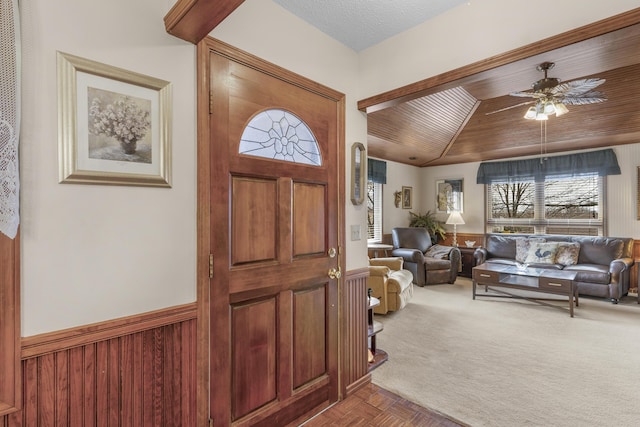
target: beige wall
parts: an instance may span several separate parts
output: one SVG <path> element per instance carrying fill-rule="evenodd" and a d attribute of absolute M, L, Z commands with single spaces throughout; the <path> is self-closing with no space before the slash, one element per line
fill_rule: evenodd
<path fill-rule="evenodd" d="M 165 33 L 163 19 L 174 0 L 115 0 L 104 2 L 81 0 L 32 0 L 21 2 L 23 45 L 23 122 L 21 144 L 21 230 L 22 336 L 28 336 L 195 301 L 196 197 L 196 174 L 195 47 Z M 248 0 L 213 32 L 213 36 L 346 94 L 346 154 L 348 160 L 352 142 L 366 142 L 366 116 L 355 108 L 359 99 L 443 72 L 509 49 L 636 7 L 638 1 L 620 0 L 593 2 L 586 8 L 581 0 L 530 3 L 508 0 L 475 0 L 389 41 L 358 55 L 268 0 Z M 57 136 L 56 51 L 61 51 L 173 82 L 173 187 L 169 189 L 136 187 L 58 184 Z M 396 187 L 414 183 L 414 202 L 427 206 L 431 184 L 426 179 L 427 192 L 418 191 L 422 175 L 431 173 L 393 165 L 390 186 Z M 347 270 L 366 266 L 366 241 L 347 241 Z M 352 206 L 347 192 L 345 220 L 348 231 L 351 224 L 367 225 L 365 206 Z M 613 182 L 634 190 L 635 174 Z M 553 10 L 540 23 L 538 10 Z M 401 221 L 404 213 L 399 210 L 389 217 Z M 385 231 L 393 225 L 385 221 Z"/>
<path fill-rule="evenodd" d="M 27 336 L 195 301 L 196 202 L 195 197 L 195 47 L 169 35 L 164 30 L 163 17 L 169 9 L 169 2 L 153 0 L 114 0 L 106 2 L 79 0 L 31 0 L 21 2 L 23 54 L 22 134 L 20 144 L 21 184 L 21 229 L 22 335 Z M 58 184 L 58 152 L 56 50 L 173 82 L 173 187 L 163 188 Z"/>

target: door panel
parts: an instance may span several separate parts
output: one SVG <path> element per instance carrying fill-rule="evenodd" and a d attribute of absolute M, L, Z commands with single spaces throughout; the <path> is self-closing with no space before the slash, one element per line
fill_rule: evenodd
<path fill-rule="evenodd" d="M 211 349 L 211 414 L 215 425 L 286 425 L 309 411 L 326 406 L 338 399 L 338 279 L 328 277 L 329 270 L 340 270 L 339 225 L 340 190 L 342 183 L 338 178 L 342 147 L 340 120 L 343 99 L 322 94 L 325 88 L 296 76 L 293 83 L 290 73 L 261 62 L 246 64 L 246 53 L 235 60 L 228 53 L 220 54 L 212 50 L 209 57 L 211 108 L 209 128 L 211 174 L 210 179 L 211 205 L 210 238 L 213 263 L 210 295 Z M 274 120 L 269 131 L 264 133 L 264 140 L 279 150 L 272 159 L 238 152 L 245 129 L 254 118 L 275 110 L 288 112 Z M 315 137 L 322 161 L 320 165 L 297 163 L 297 157 L 289 155 L 295 150 L 304 153 L 308 147 L 300 145 L 294 124 L 301 120 Z"/>
<path fill-rule="evenodd" d="M 327 232 L 326 228 L 327 224 L 325 220 L 326 196 L 325 185 L 301 183 L 294 183 L 293 205 L 293 256 L 297 256 L 317 254 L 322 254 L 327 251 L 327 246 L 325 237 Z"/>
<path fill-rule="evenodd" d="M 274 260 L 276 256 L 277 234 L 277 181 L 273 180 L 245 178 L 246 177 L 232 177 L 232 237 L 231 241 L 232 259 L 231 265 L 236 266 L 244 263 L 268 260 Z M 252 244 L 245 244 L 252 241 Z"/>
<path fill-rule="evenodd" d="M 293 343 L 293 387 L 297 388 L 321 376 L 326 373 L 326 312 L 317 308 L 326 306 L 326 286 L 323 285 L 313 289 L 301 292 L 296 292 L 294 298 L 294 321 L 293 328 L 294 332 Z"/>
<path fill-rule="evenodd" d="M 277 337 L 276 330 L 276 298 L 270 298 L 261 301 L 235 305 L 232 310 L 232 329 L 233 391 L 234 401 L 232 402 L 234 419 L 237 419 L 277 398 L 276 364 L 277 348 L 276 341 Z"/>

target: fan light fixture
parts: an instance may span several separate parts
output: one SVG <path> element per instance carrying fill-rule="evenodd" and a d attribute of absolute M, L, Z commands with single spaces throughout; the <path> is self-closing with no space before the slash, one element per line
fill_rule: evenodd
<path fill-rule="evenodd" d="M 511 96 L 535 99 L 486 113 L 488 115 L 497 113 L 527 105 L 533 105 L 528 108 L 524 116 L 525 119 L 540 121 L 541 127 L 541 156 L 540 161 L 542 162 L 546 156 L 547 130 L 546 124 L 549 117 L 553 115 L 557 117 L 565 114 L 569 111 L 566 105 L 583 105 L 603 102 L 607 100 L 604 94 L 594 89 L 604 83 L 606 79 L 594 78 L 588 78 L 575 80 L 563 83 L 558 78 L 548 77 L 548 71 L 556 65 L 552 62 L 544 62 L 535 67 L 539 71 L 544 72 L 544 78 L 537 81 L 532 84 L 533 91 L 515 92 L 508 94 Z"/>
<path fill-rule="evenodd" d="M 581 105 L 602 102 L 607 98 L 601 93 L 592 89 L 605 82 L 605 80 L 596 78 L 578 80 L 562 83 L 559 78 L 548 77 L 548 71 L 556 65 L 552 62 L 544 62 L 536 67 L 537 70 L 544 72 L 544 78 L 537 81 L 532 85 L 534 91 L 530 92 L 515 92 L 510 94 L 511 96 L 528 97 L 537 98 L 529 103 L 536 103 L 527 109 L 524 118 L 530 120 L 548 120 L 548 117 L 554 115 L 557 117 L 567 113 L 569 111 L 565 104 L 576 105 Z"/>
<path fill-rule="evenodd" d="M 563 103 L 555 101 L 549 98 L 545 98 L 538 101 L 535 106 L 530 107 L 525 113 L 524 118 L 530 120 L 548 120 L 548 116 L 554 115 L 557 117 L 567 113 L 569 110 Z"/>
<path fill-rule="evenodd" d="M 488 115 L 504 111 L 521 106 L 535 104 L 527 109 L 524 118 L 530 120 L 547 120 L 552 115 L 561 116 L 569 111 L 566 105 L 583 105 L 603 102 L 607 100 L 605 95 L 594 89 L 604 83 L 606 79 L 594 78 L 579 79 L 563 83 L 558 78 L 548 77 L 548 71 L 556 65 L 552 62 L 543 62 L 535 68 L 539 71 L 544 72 L 544 77 L 532 84 L 533 91 L 515 92 L 508 94 L 511 96 L 535 99 L 486 113 Z"/>

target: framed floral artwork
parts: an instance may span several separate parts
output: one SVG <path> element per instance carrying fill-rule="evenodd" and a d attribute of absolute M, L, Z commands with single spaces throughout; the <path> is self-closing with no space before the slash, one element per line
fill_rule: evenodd
<path fill-rule="evenodd" d="M 171 187 L 171 116 L 172 86 L 169 82 L 64 53 L 57 52 L 58 73 L 59 179 L 62 183 L 151 186 Z"/>

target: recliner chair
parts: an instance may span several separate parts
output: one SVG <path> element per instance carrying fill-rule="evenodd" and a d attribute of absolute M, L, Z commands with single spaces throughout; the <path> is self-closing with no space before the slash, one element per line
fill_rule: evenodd
<path fill-rule="evenodd" d="M 461 254 L 457 247 L 432 244 L 431 238 L 426 229 L 419 227 L 397 227 L 392 229 L 392 235 L 393 245 L 392 256 L 398 256 L 404 258 L 404 267 L 413 273 L 414 283 L 420 286 L 435 284 L 454 283 L 461 265 Z"/>
<path fill-rule="evenodd" d="M 373 309 L 376 314 L 385 314 L 390 311 L 396 311 L 402 309 L 413 296 L 413 278 L 411 272 L 403 268 L 403 259 L 400 257 L 385 257 L 383 258 L 371 258 L 369 261 L 369 277 L 367 283 L 372 292 L 372 296 L 380 299 L 380 304 Z"/>

